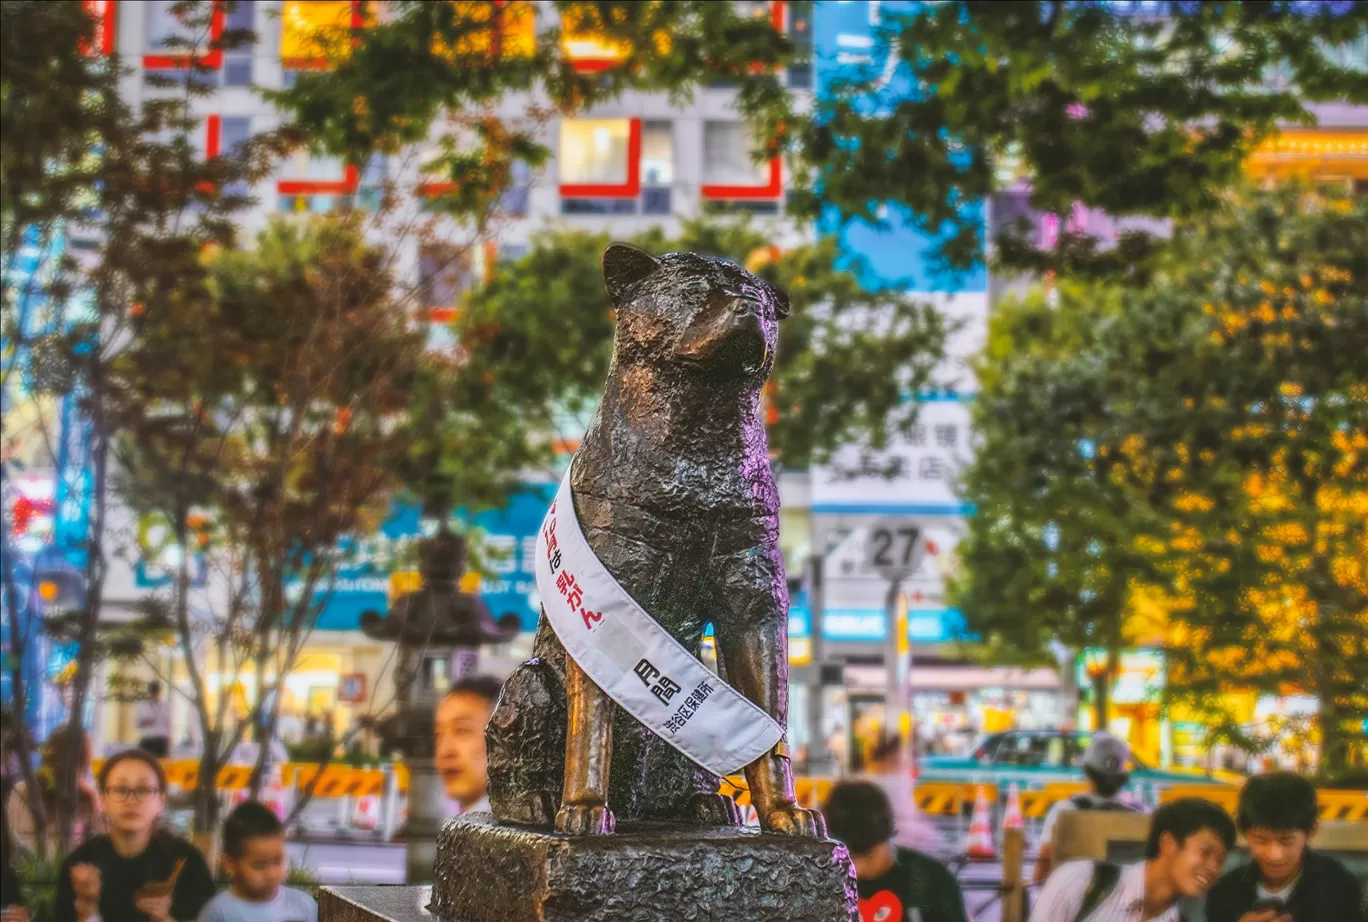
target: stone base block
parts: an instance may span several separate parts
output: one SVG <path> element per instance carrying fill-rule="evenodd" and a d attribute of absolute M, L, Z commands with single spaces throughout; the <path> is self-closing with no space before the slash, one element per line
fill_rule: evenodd
<path fill-rule="evenodd" d="M 747 828 L 700 828 L 667 824 L 623 824 L 614 836 L 571 837 L 500 823 L 483 813 L 448 821 L 440 836 L 430 910 L 446 922 L 858 922 L 856 879 L 846 848 L 840 843 L 767 834 Z"/>

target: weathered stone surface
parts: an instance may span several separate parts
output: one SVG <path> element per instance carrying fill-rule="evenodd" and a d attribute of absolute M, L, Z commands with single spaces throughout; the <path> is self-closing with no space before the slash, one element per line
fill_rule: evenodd
<path fill-rule="evenodd" d="M 430 910 L 446 922 L 855 922 L 858 918 L 855 876 L 845 847 L 835 841 L 761 833 L 751 828 L 697 827 L 645 822 L 619 825 L 617 835 L 574 837 L 499 823 L 488 815 L 477 814 L 450 821 L 441 832 Z M 362 922 L 354 918 L 322 917 L 322 922 Z"/>
<path fill-rule="evenodd" d="M 345 886 L 321 888 L 318 893 L 319 915 L 320 922 L 440 922 L 427 908 L 431 898 L 431 886 Z"/>

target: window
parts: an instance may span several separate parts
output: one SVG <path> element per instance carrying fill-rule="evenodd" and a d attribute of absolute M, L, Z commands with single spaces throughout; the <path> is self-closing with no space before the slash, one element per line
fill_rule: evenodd
<path fill-rule="evenodd" d="M 704 183 L 710 185 L 733 186 L 760 186 L 765 184 L 766 176 L 762 168 L 751 160 L 751 144 L 747 127 L 741 122 L 708 121 L 704 127 Z"/>
<path fill-rule="evenodd" d="M 1062 736 L 1051 734 L 1038 734 L 1010 733 L 996 751 L 996 763 L 1002 765 L 1015 765 L 1029 767 L 1061 767 L 1066 763 L 1067 743 Z"/>
<path fill-rule="evenodd" d="M 245 44 L 240 47 L 232 49 L 225 54 L 223 66 L 223 82 L 226 87 L 246 87 L 252 84 L 252 44 Z M 226 29 L 230 31 L 250 31 L 254 30 L 255 8 L 254 0 L 237 0 L 226 14 Z"/>
<path fill-rule="evenodd" d="M 511 184 L 501 197 L 500 208 L 505 214 L 519 217 L 527 215 L 530 207 L 530 190 L 532 179 L 532 168 L 525 161 L 514 159 L 509 167 L 512 175 Z"/>
<path fill-rule="evenodd" d="M 465 255 L 452 247 L 434 246 L 424 246 L 419 253 L 419 295 L 423 306 L 429 308 L 451 308 L 459 304 L 462 294 L 474 284 L 474 274 Z"/>
<path fill-rule="evenodd" d="M 564 119 L 561 124 L 559 162 L 561 183 L 576 185 L 622 185 L 628 180 L 630 171 L 629 154 L 631 123 L 625 119 Z"/>
<path fill-rule="evenodd" d="M 93 48 L 82 48 L 87 53 L 111 54 L 116 50 L 117 40 L 117 31 L 116 4 L 115 0 L 83 0 L 83 5 L 95 23 Z"/>
<path fill-rule="evenodd" d="M 305 148 L 297 150 L 288 158 L 283 161 L 281 173 L 282 182 L 345 182 L 345 168 L 340 158 L 315 155 Z"/>
<path fill-rule="evenodd" d="M 585 12 L 568 11 L 562 21 L 561 46 L 562 53 L 573 62 L 575 69 L 585 73 L 608 69 L 623 61 L 631 52 L 630 46 L 624 43 L 616 43 L 597 34 L 596 24 L 588 20 Z"/>
<path fill-rule="evenodd" d="M 458 21 L 483 25 L 490 23 L 492 12 L 497 8 L 500 15 L 496 23 L 463 36 L 458 41 L 456 47 L 458 54 L 465 55 L 487 53 L 492 49 L 501 56 L 529 57 L 535 52 L 536 40 L 535 4 L 528 2 L 513 2 L 496 6 L 486 2 L 466 2 L 454 0 Z M 435 53 L 442 55 L 447 45 L 439 39 L 434 46 Z"/>
<path fill-rule="evenodd" d="M 812 0 L 791 0 L 787 5 L 788 15 L 788 35 L 794 47 L 795 59 L 788 69 L 788 86 L 792 89 L 808 89 L 812 88 L 813 72 L 812 58 L 813 52 L 813 41 L 812 27 L 813 5 Z"/>
<path fill-rule="evenodd" d="M 192 51 L 203 66 L 217 70 L 222 64 L 222 51 L 211 47 L 222 33 L 225 21 L 224 5 L 214 4 L 207 13 L 208 19 L 204 20 L 205 12 L 197 8 L 187 14 L 188 21 L 174 14 L 175 0 L 151 0 L 145 4 L 146 22 L 146 43 L 143 64 L 145 69 L 171 69 L 187 67 Z"/>
<path fill-rule="evenodd" d="M 361 5 L 351 0 L 286 0 L 280 8 L 281 38 L 280 53 L 282 62 L 287 69 L 321 69 L 327 67 L 329 61 L 345 56 L 350 47 L 350 30 L 361 27 Z"/>
<path fill-rule="evenodd" d="M 673 183 L 673 143 L 671 123 L 667 121 L 647 121 L 642 124 L 641 156 L 641 172 L 643 184 L 648 187 L 669 186 Z"/>

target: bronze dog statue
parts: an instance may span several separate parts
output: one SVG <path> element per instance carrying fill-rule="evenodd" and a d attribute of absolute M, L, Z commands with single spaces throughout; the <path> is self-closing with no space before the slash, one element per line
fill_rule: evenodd
<path fill-rule="evenodd" d="M 574 460 L 571 481 L 576 516 L 591 549 L 622 587 L 674 638 L 697 656 L 706 624 L 713 624 L 721 676 L 783 727 L 787 717 L 787 587 L 778 540 L 778 490 L 772 473 L 759 397 L 773 364 L 779 320 L 789 313 L 786 295 L 733 263 L 682 252 L 656 258 L 625 244 L 613 244 L 603 254 L 603 276 L 618 317 L 612 359 L 603 399 Z M 532 658 L 508 679 L 487 731 L 490 803 L 497 819 L 579 835 L 612 833 L 617 819 L 685 819 L 708 825 L 740 824 L 737 804 L 718 792 L 720 779 L 676 750 L 615 704 L 569 657 L 542 613 Z M 821 815 L 798 806 L 784 743 L 744 768 L 763 830 L 794 835 L 825 837 Z"/>

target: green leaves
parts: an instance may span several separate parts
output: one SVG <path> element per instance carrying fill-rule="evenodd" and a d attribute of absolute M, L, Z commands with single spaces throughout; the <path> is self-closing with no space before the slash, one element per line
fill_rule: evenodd
<path fill-rule="evenodd" d="M 983 256 L 985 240 L 979 215 L 962 208 L 1020 179 L 1032 185 L 1031 204 L 1039 212 L 1066 214 L 1078 203 L 1118 218 L 1133 216 L 1186 219 L 1218 209 L 1221 191 L 1239 183 L 1247 155 L 1281 123 L 1310 121 L 1307 102 L 1326 100 L 1368 102 L 1368 77 L 1337 57 L 1338 46 L 1360 39 L 1368 25 L 1368 9 L 1359 6 L 1311 15 L 1294 4 L 1171 4 L 1162 22 L 1100 4 L 950 2 L 923 6 L 908 16 L 888 17 L 887 40 L 901 66 L 892 82 L 854 74 L 798 126 L 796 145 L 807 161 L 804 179 L 817 196 L 798 199 L 803 216 L 815 219 L 833 204 L 843 216 L 870 217 L 880 201 L 905 204 L 927 233 L 946 233 L 940 256 L 950 267 L 966 269 Z M 999 241 L 1003 266 L 1121 277 L 1153 260 L 1157 241 L 1132 241 L 1126 253 L 1089 252 L 1087 247 L 1048 247 L 1018 235 L 1014 241 Z M 1284 78 L 1277 85 L 1265 81 L 1276 70 Z"/>
<path fill-rule="evenodd" d="M 1180 228 L 1145 289 L 1061 284 L 1053 303 L 1040 291 L 996 311 L 979 371 L 982 391 L 974 418 L 982 442 L 963 484 L 981 514 L 970 521 L 958 591 L 971 630 L 1044 659 L 1052 637 L 1072 647 L 1148 644 L 1166 649 L 1168 701 L 1216 722 L 1236 723 L 1229 693 L 1315 695 L 1322 701 L 1321 733 L 1327 765 L 1343 765 L 1351 746 L 1360 746 L 1368 702 L 1360 678 L 1368 667 L 1368 443 L 1368 261 L 1368 205 L 1291 187 L 1230 197 L 1215 212 Z"/>

